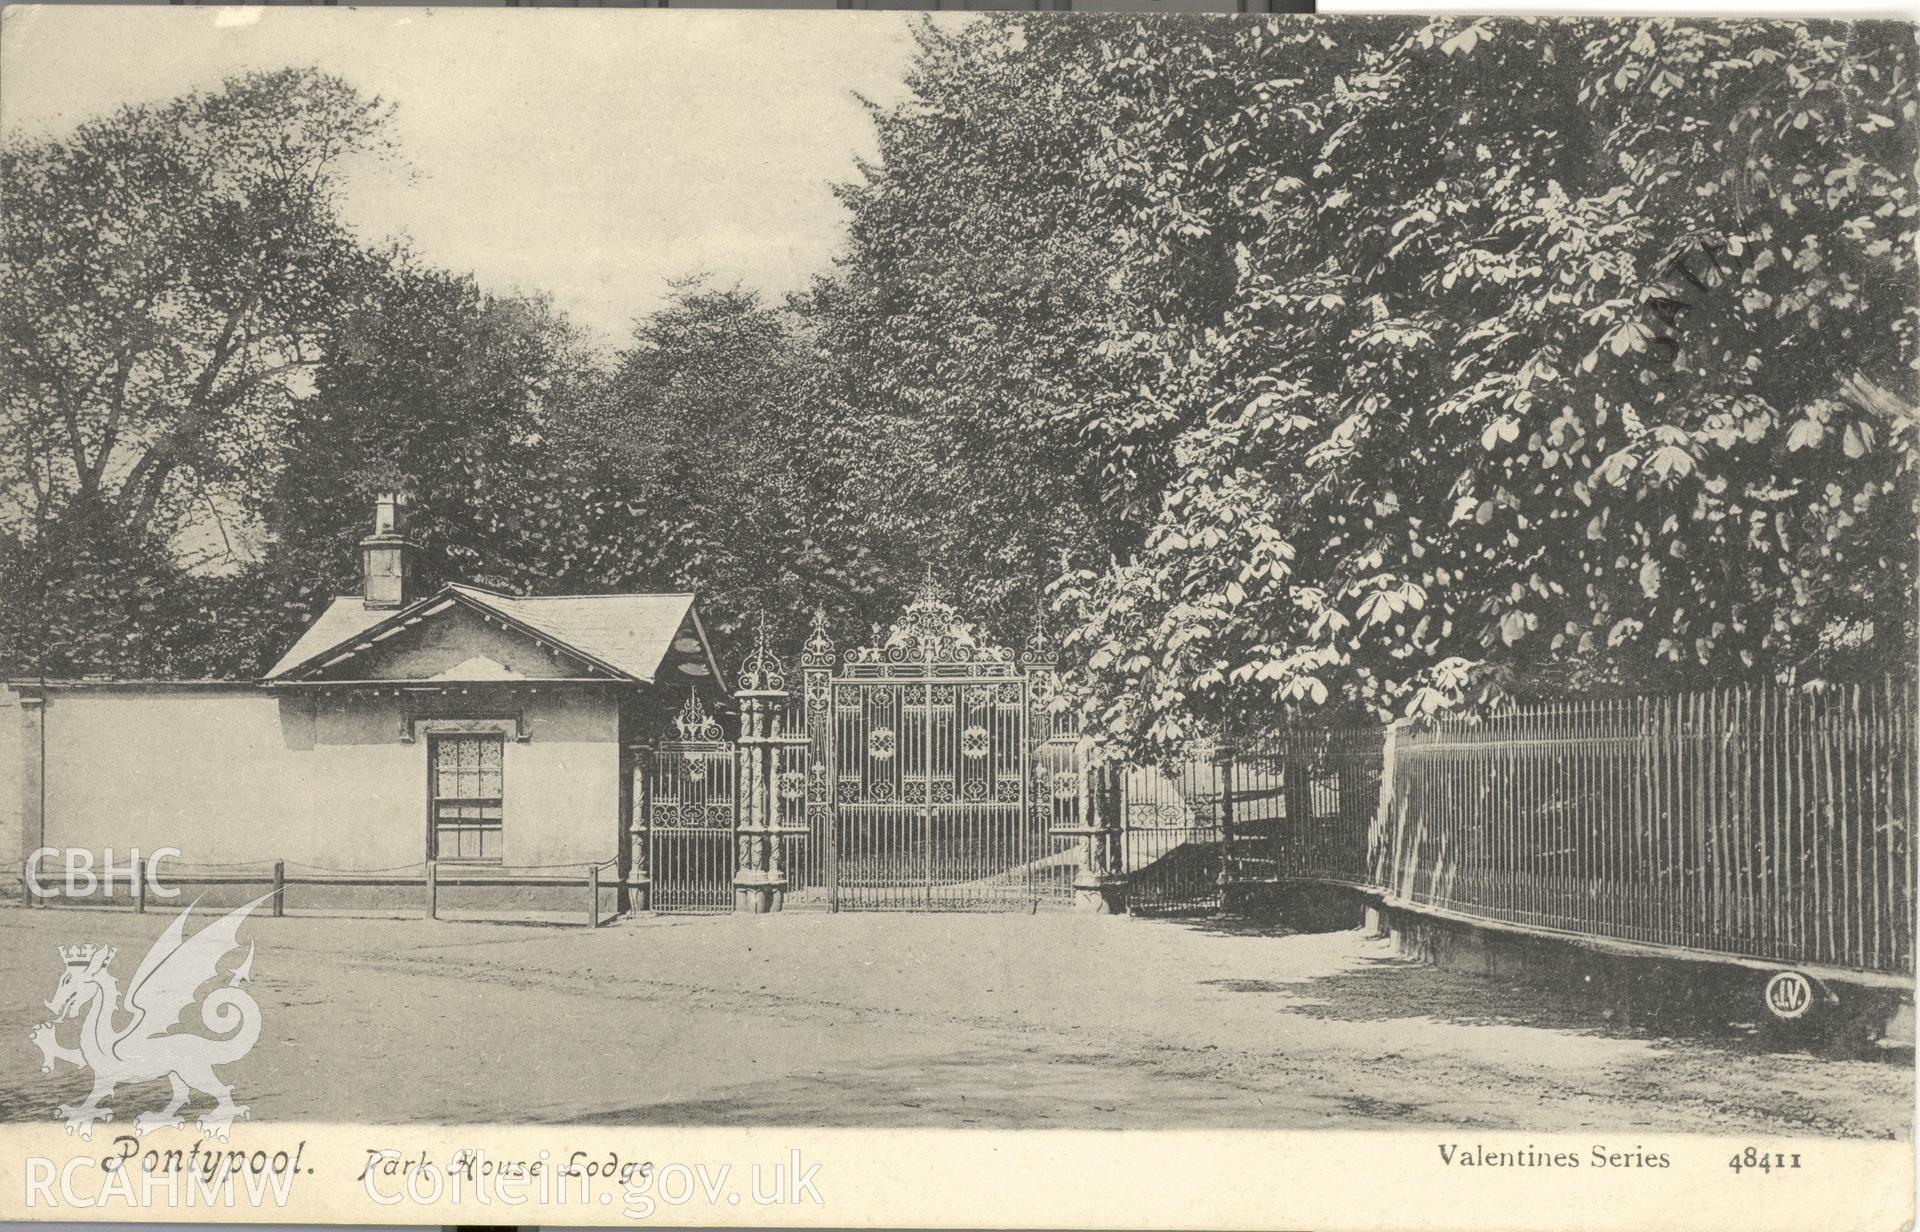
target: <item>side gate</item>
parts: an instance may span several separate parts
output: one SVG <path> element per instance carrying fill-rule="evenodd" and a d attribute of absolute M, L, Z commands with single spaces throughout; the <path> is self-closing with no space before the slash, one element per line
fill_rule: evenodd
<path fill-rule="evenodd" d="M 645 868 L 651 879 L 651 907 L 662 912 L 725 912 L 734 908 L 735 835 L 737 823 L 737 751 L 734 743 L 723 739 L 719 722 L 707 714 L 697 697 L 691 694 L 674 722 L 676 737 L 655 747 L 645 768 L 644 792 L 637 803 L 643 815 Z"/>
<path fill-rule="evenodd" d="M 1223 763 L 1209 751 L 1166 768 L 1132 768 L 1125 772 L 1121 788 L 1123 866 L 1126 873 L 1128 910 L 1138 915 L 1209 913 L 1220 906 L 1228 867 L 1228 854 L 1221 823 L 1230 806 Z"/>
<path fill-rule="evenodd" d="M 1248 746 L 1205 748 L 1166 768 L 1130 770 L 1124 783 L 1125 852 L 1129 909 L 1142 914 L 1201 912 L 1246 903 L 1284 884 L 1309 881 L 1357 884 L 1367 879 L 1367 832 L 1379 801 L 1381 735 L 1377 730 L 1309 731 L 1287 732 Z"/>

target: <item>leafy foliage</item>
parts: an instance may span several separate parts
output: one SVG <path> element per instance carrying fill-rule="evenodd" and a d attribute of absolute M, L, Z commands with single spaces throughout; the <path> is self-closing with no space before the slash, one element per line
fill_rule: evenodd
<path fill-rule="evenodd" d="M 257 573 L 285 612 L 246 659 L 257 666 L 271 661 L 331 595 L 355 592 L 360 584 L 356 544 L 369 530 L 373 499 L 383 491 L 403 491 L 412 501 L 409 532 L 424 547 L 423 580 L 470 580 L 512 589 L 586 588 L 606 573 L 658 558 L 665 536 L 640 533 L 624 522 L 608 527 L 612 502 L 551 445 L 558 421 L 593 383 L 592 357 L 570 325 L 543 302 L 485 296 L 470 280 L 428 268 L 396 252 L 360 308 L 342 320 L 284 445 L 288 458 L 264 510 L 272 542 Z"/>
<path fill-rule="evenodd" d="M 768 305 L 752 290 L 711 288 L 701 276 L 681 282 L 667 304 L 640 322 L 600 393 L 580 408 L 569 429 L 574 448 L 584 455 L 604 451 L 608 484 L 645 515 L 670 546 L 666 553 L 676 585 L 700 592 L 709 630 L 723 637 L 739 636 L 756 613 L 768 612 L 776 635 L 789 642 L 801 638 L 814 603 L 846 608 L 871 587 L 859 537 L 828 530 L 829 493 L 822 488 L 816 403 L 812 395 L 817 363 L 803 323 L 789 310 Z"/>
<path fill-rule="evenodd" d="M 274 442 L 288 421 L 299 375 L 317 362 L 329 324 L 353 296 L 363 257 L 335 212 L 344 158 L 381 149 L 386 109 L 340 80 L 312 70 L 289 70 L 232 77 L 220 90 L 86 121 L 67 139 L 9 138 L 0 148 L 0 174 L 10 186 L 0 207 L 6 242 L 0 261 L 0 350 L 7 372 L 0 428 L 8 527 L 18 533 L 76 510 L 104 509 L 134 537 L 170 533 L 212 501 L 247 508 L 275 460 Z"/>
<path fill-rule="evenodd" d="M 1182 324 L 1133 334 L 1145 399 L 1175 408 L 1179 477 L 1167 486 L 1145 551 L 1122 565 L 1078 571 L 1062 584 L 1097 721 L 1136 746 L 1176 743 L 1201 723 L 1230 728 L 1252 714 L 1432 713 L 1498 695 L 1764 673 L 1801 682 L 1877 669 L 1910 656 L 1913 522 L 1914 51 L 1910 34 L 1880 25 L 1442 20 L 1330 27 L 1271 22 L 1218 28 L 1180 44 L 1118 48 L 1106 67 L 1125 116 L 1103 184 L 1133 221 L 1121 264 L 1145 311 Z"/>
<path fill-rule="evenodd" d="M 1064 551 L 1127 551 L 1126 512 L 1153 466 L 1149 453 L 1115 448 L 1103 415 L 1122 403 L 1097 352 L 1112 311 L 1110 242 L 1085 191 L 1084 170 L 1098 145 L 1101 99 L 1081 66 L 1096 52 L 1095 22 L 919 26 L 920 51 L 902 104 L 874 115 L 881 156 L 841 193 L 850 215 L 848 251 L 837 270 L 802 304 L 823 353 L 816 452 L 834 475 L 835 500 L 891 581 L 870 619 L 889 620 L 925 568 L 953 587 L 969 610 L 1004 637 L 1023 636 Z"/>

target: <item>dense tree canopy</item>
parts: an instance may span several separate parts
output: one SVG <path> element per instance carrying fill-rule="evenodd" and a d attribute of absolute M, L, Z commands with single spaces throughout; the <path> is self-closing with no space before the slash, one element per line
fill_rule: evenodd
<path fill-rule="evenodd" d="M 951 579 L 972 611 L 1006 634 L 1023 631 L 1064 550 L 1129 550 L 1113 514 L 1134 497 L 1140 478 L 1103 436 L 1100 413 L 1119 392 L 1104 387 L 1097 350 L 1113 310 L 1112 262 L 1084 176 L 1097 147 L 1102 103 L 1085 74 L 1039 75 L 1036 65 L 1081 63 L 1096 53 L 1095 26 L 1055 21 L 1027 26 L 920 27 L 921 51 L 904 104 L 876 115 L 880 154 L 859 182 L 841 189 L 850 216 L 848 254 L 807 303 L 828 368 L 821 415 L 834 429 L 822 444 L 838 467 L 839 494 L 903 577 L 927 567 Z"/>
<path fill-rule="evenodd" d="M 1033 14 L 924 26 L 903 101 L 874 111 L 879 156 L 848 186 L 845 255 L 788 304 L 690 275 L 613 353 L 602 353 L 545 302 L 492 296 L 401 247 L 369 247 L 332 219 L 340 159 L 379 146 L 383 108 L 308 70 L 237 78 L 222 91 L 94 121 L 60 141 L 9 141 L 6 263 L 8 576 L 24 582 L 0 629 L 9 665 L 164 672 L 257 670 L 328 593 L 350 587 L 367 501 L 385 486 L 411 492 L 432 572 L 534 591 L 693 588 L 724 637 L 765 608 L 785 640 L 823 603 L 844 643 L 888 619 L 928 567 L 999 637 L 1018 639 L 1041 608 L 1091 728 L 1141 754 L 1244 725 L 1423 715 L 1503 697 L 1765 676 L 1806 685 L 1912 662 L 1915 519 L 1916 53 L 1912 31 L 1886 23 L 1073 17 Z M 197 505 L 240 517 L 264 546 L 235 571 L 195 571 L 180 550 Z"/>
<path fill-rule="evenodd" d="M 190 570 L 230 555 L 230 537 L 256 518 L 304 387 L 336 321 L 358 299 L 370 262 L 336 215 L 345 161 L 384 151 L 385 106 L 310 68 L 235 76 L 220 89 L 91 119 L 56 140 L 10 137 L 0 144 L 0 236 L 0 523 L 1 659 L 12 669 L 194 675 L 217 662 L 221 619 L 250 604 L 250 589 Z"/>
<path fill-rule="evenodd" d="M 766 611 L 783 640 L 798 640 L 815 603 L 843 610 L 869 591 L 874 580 L 857 527 L 829 530 L 832 493 L 823 485 L 815 388 L 816 365 L 806 326 L 792 313 L 748 289 L 713 287 L 697 276 L 679 285 L 663 307 L 640 322 L 599 395 L 581 409 L 571 430 L 578 450 L 606 452 L 609 483 L 644 509 L 666 534 L 674 577 L 704 594 L 710 627 L 724 636 L 741 631 L 756 613 Z"/>
<path fill-rule="evenodd" d="M 322 356 L 329 326 L 355 297 L 365 258 L 336 215 L 343 159 L 382 148 L 385 108 L 335 77 L 291 69 L 232 78 L 222 89 L 160 106 L 127 107 L 54 140 L 7 139 L 0 147 L 4 257 L 0 257 L 0 350 L 7 372 L 0 432 L 10 530 L 101 508 L 131 536 L 172 531 L 215 501 L 244 507 L 258 496 L 301 377 Z"/>
<path fill-rule="evenodd" d="M 1105 184 L 1130 231 L 1119 260 L 1147 313 L 1181 327 L 1135 330 L 1144 405 L 1173 408 L 1179 465 L 1143 554 L 1114 568 L 1081 570 L 1065 589 L 1102 717 L 1135 742 L 1177 741 L 1194 721 L 1278 710 L 1423 714 L 1506 690 L 1528 692 L 1769 674 L 1801 680 L 1882 668 L 1912 647 L 1914 164 L 1913 39 L 1884 26 L 1460 21 L 1332 27 L 1263 22 L 1113 56 L 1103 68 L 1127 100 Z"/>

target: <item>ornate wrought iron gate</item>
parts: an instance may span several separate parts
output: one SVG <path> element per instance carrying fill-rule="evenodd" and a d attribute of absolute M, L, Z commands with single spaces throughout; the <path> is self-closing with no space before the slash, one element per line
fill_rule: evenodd
<path fill-rule="evenodd" d="M 1056 689 L 1053 663 L 1036 648 L 1019 654 L 988 644 L 931 589 L 918 596 L 880 644 L 837 655 L 820 612 L 801 654 L 798 696 L 787 692 L 788 674 L 760 637 L 741 677 L 742 735 L 735 745 L 692 697 L 675 722 L 676 737 L 648 752 L 635 810 L 635 862 L 651 880 L 651 907 L 657 911 L 790 910 L 1035 910 L 1074 903 L 1076 873 L 1119 871 L 1115 834 L 1089 831 L 1082 820 L 1100 811 L 1089 794 L 1072 719 L 1049 709 Z"/>
<path fill-rule="evenodd" d="M 812 867 L 793 877 L 788 906 L 824 905 L 830 909 L 1030 910 L 1071 903 L 1074 857 L 1065 840 L 1053 832 L 1074 817 L 1079 789 L 1073 740 L 1049 710 L 1054 673 L 1044 657 L 985 644 L 942 598 L 923 591 L 880 645 L 849 650 L 838 663 L 820 615 L 802 654 L 805 745 L 794 750 L 803 760 Z"/>
<path fill-rule="evenodd" d="M 645 853 L 644 873 L 651 878 L 651 903 L 653 910 L 679 912 L 720 912 L 734 909 L 734 841 L 737 822 L 736 746 L 723 738 L 720 724 L 708 715 L 696 696 L 691 694 L 675 721 L 676 737 L 652 749 L 640 808 L 644 819 L 645 841 L 635 849 Z"/>

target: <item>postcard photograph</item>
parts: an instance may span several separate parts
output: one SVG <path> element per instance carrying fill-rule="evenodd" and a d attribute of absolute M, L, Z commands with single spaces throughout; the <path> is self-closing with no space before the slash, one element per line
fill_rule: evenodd
<path fill-rule="evenodd" d="M 0 1216 L 23 1219 L 1186 1227 L 1902 1227 L 1913 1213 L 1916 557 L 1920 510 L 1920 46 L 1904 22 L 1219 14 L 10 7 L 0 40 Z"/>

